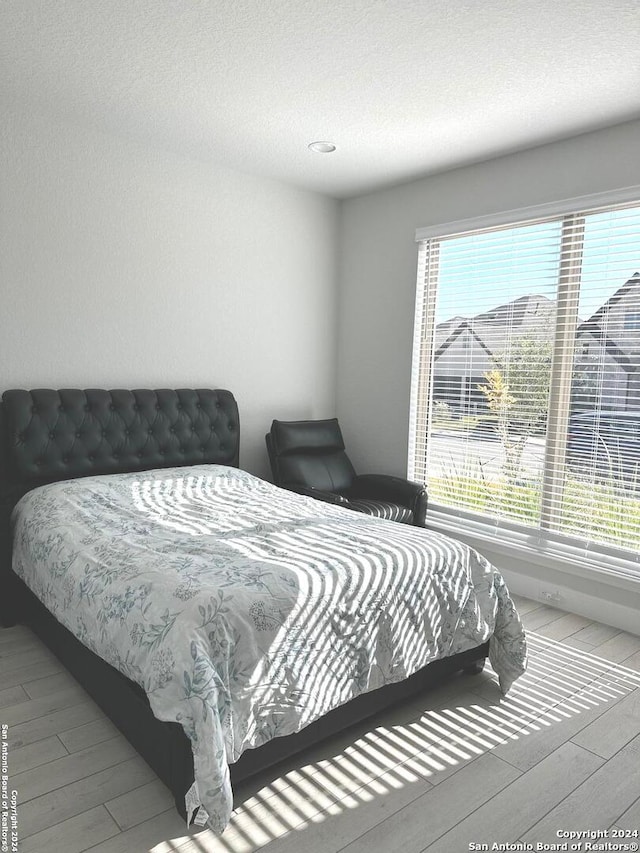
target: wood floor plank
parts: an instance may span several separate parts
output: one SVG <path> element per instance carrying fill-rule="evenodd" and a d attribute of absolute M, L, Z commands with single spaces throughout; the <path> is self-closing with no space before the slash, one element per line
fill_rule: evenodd
<path fill-rule="evenodd" d="M 317 753 L 315 748 L 298 757 L 298 762 L 282 768 L 280 774 L 262 773 L 262 784 L 254 785 L 254 780 L 249 780 L 237 787 L 234 793 L 234 801 L 243 815 L 250 813 L 255 818 L 255 807 L 270 802 L 264 815 L 268 819 L 273 809 L 273 798 L 295 801 L 302 787 L 306 790 L 306 805 L 313 807 L 313 811 L 320 811 L 342 797 L 349 797 L 359 788 L 367 798 L 367 791 L 374 789 L 383 776 L 393 785 L 403 787 L 409 778 L 420 778 L 431 784 L 437 784 L 461 767 L 460 759 L 451 766 L 442 760 L 440 754 L 423 752 L 426 744 L 422 741 L 418 722 L 411 723 L 412 735 L 409 739 L 401 726 L 379 726 L 363 734 L 340 751 L 325 749 Z"/>
<path fill-rule="evenodd" d="M 135 750 L 122 735 L 112 739 L 85 749 L 79 752 L 64 756 L 40 767 L 16 775 L 13 779 L 13 783 L 20 792 L 21 802 L 25 802 L 104 769 L 111 767 L 135 756 Z"/>
<path fill-rule="evenodd" d="M 568 613 L 538 628 L 537 632 L 550 639 L 563 640 L 579 631 L 592 625 L 593 621 L 579 615 Z"/>
<path fill-rule="evenodd" d="M 579 631 L 572 635 L 573 639 L 580 642 L 585 642 L 594 646 L 598 646 L 609 640 L 618 634 L 621 633 L 619 629 L 599 623 L 593 623 L 593 624 Z"/>
<path fill-rule="evenodd" d="M 462 674 L 446 681 L 440 686 L 426 692 L 417 698 L 413 706 L 419 712 L 408 719 L 416 719 L 429 711 L 436 710 L 449 706 L 453 703 L 463 701 L 472 701 L 480 688 L 484 685 L 497 685 L 496 678 L 488 667 L 481 674 L 473 676 Z M 387 725 L 391 718 L 384 714 L 382 718 Z"/>
<path fill-rule="evenodd" d="M 330 817 L 343 823 L 342 814 L 355 815 L 348 820 L 352 839 L 370 825 L 371 820 L 378 821 L 385 816 L 457 771 L 467 762 L 461 758 L 453 767 L 428 763 L 428 755 L 422 753 L 409 760 L 400 743 L 387 741 L 390 731 L 370 731 L 369 752 L 364 747 L 365 737 L 361 738 L 343 753 L 291 772 L 267 785 L 253 796 L 245 799 L 235 813 L 223 839 L 226 845 L 233 841 L 233 849 L 248 842 L 250 849 L 277 839 L 296 829 L 291 842 L 294 850 L 302 837 L 306 848 L 316 842 L 322 850 L 324 842 L 322 835 L 313 842 L 316 832 L 315 825 Z M 196 848 L 190 841 L 185 850 L 227 850 L 212 835 L 199 835 Z M 392 766 L 399 758 L 390 751 L 383 757 L 381 749 L 399 748 L 404 764 Z M 276 849 L 286 842 L 278 840 Z M 340 836 L 341 847 L 346 837 Z M 384 773 L 384 766 L 393 767 Z M 511 768 L 508 773 L 518 773 Z"/>
<path fill-rule="evenodd" d="M 382 773 L 371 787 L 356 788 L 347 796 L 327 801 L 322 809 L 309 808 L 311 803 L 318 804 L 320 799 L 309 792 L 308 787 L 288 788 L 264 802 L 252 803 L 250 808 L 242 808 L 236 811 L 221 840 L 209 832 L 189 840 L 178 848 L 181 853 L 217 852 L 236 848 L 254 849 L 270 841 L 267 849 L 279 853 L 304 851 L 308 853 L 340 849 L 350 840 L 358 837 L 375 822 L 396 811 L 431 787 L 428 781 L 408 774 L 404 785 L 399 785 L 398 780 Z M 327 847 L 327 838 L 324 831 L 329 823 L 331 827 L 331 846 Z"/>
<path fill-rule="evenodd" d="M 623 661 L 624 668 L 625 667 L 640 673 L 640 652 L 636 652 L 638 653 L 633 654 L 628 658 Z"/>
<path fill-rule="evenodd" d="M 615 663 L 595 656 L 592 647 L 585 643 L 574 641 L 573 635 L 561 641 L 549 640 L 538 635 L 535 639 L 529 638 L 530 653 L 532 658 L 530 670 L 533 674 L 541 672 L 545 681 L 550 673 L 561 679 L 566 678 L 568 684 L 574 687 L 577 683 L 585 684 L 615 668 Z"/>
<path fill-rule="evenodd" d="M 114 737 L 118 735 L 119 731 L 115 725 L 102 714 L 98 718 L 88 723 L 76 727 L 60 733 L 58 736 L 70 754 L 76 752 Z"/>
<path fill-rule="evenodd" d="M 539 635 L 528 635 L 529 661 L 527 672 L 514 684 L 512 691 L 517 692 L 541 683 L 545 685 L 553 682 L 555 690 L 563 688 L 562 692 L 566 695 L 575 689 L 578 689 L 613 668 L 614 664 L 595 658 L 581 650 L 568 645 L 566 640 L 561 641 L 549 640 Z"/>
<path fill-rule="evenodd" d="M 12 747 L 23 746 L 45 738 L 51 735 L 59 734 L 102 717 L 102 713 L 95 703 L 90 700 L 85 700 L 78 704 L 26 722 L 14 724 L 9 731 Z"/>
<path fill-rule="evenodd" d="M 467 704 L 463 703 L 453 703 L 451 708 L 446 709 L 446 713 L 453 716 L 452 721 L 457 723 L 461 730 L 469 729 L 481 734 L 490 746 L 482 748 L 485 752 L 486 748 L 495 749 L 500 745 L 520 737 L 521 732 L 529 730 L 537 718 L 532 719 L 529 713 L 513 712 L 514 704 L 508 705 L 504 697 L 500 695 L 499 699 L 494 701 L 486 700 L 481 697 Z"/>
<path fill-rule="evenodd" d="M 520 774 L 517 770 L 488 753 L 478 758 L 440 784 L 427 791 L 403 808 L 389 815 L 381 815 L 379 820 L 372 819 L 366 830 L 345 847 L 343 853 L 369 853 L 373 850 L 400 850 L 404 853 L 419 853 L 424 847 L 448 831 L 469 814 L 517 779 Z M 334 828 L 334 821 L 330 821 L 316 831 L 324 837 L 327 850 L 331 848 L 331 834 Z M 301 838 L 301 849 L 306 849 L 306 842 Z M 370 811 L 375 812 L 376 802 L 372 802 Z M 349 815 L 343 819 L 348 823 Z"/>
<path fill-rule="evenodd" d="M 62 672 L 33 680 L 22 682 L 22 686 L 30 698 L 35 699 L 40 698 L 65 689 L 79 686 L 73 677 L 67 672 Z"/>
<path fill-rule="evenodd" d="M 443 744 L 451 730 L 450 725 L 439 725 L 430 714 L 405 726 L 380 727 L 359 739 L 341 753 L 330 758 L 320 760 L 304 768 L 306 773 L 323 775 L 328 781 L 327 788 L 340 790 L 346 795 L 359 786 L 369 784 L 382 774 L 399 773 L 397 778 L 401 778 L 400 768 L 405 768 L 435 784 L 440 781 L 463 761 L 472 760 L 482 751 L 476 747 L 474 738 L 466 732 L 460 733 L 454 745 Z M 286 775 L 288 780 L 298 771 Z"/>
<path fill-rule="evenodd" d="M 28 699 L 23 702 L 3 709 L 3 723 L 12 726 L 18 723 L 23 724 L 27 722 L 63 709 L 69 708 L 81 702 L 86 694 L 79 686 L 68 687 L 38 699 Z"/>
<path fill-rule="evenodd" d="M 542 722 L 535 731 L 532 727 L 521 733 L 517 740 L 510 740 L 506 743 L 495 748 L 495 754 L 524 771 L 534 766 L 566 742 L 573 739 L 584 729 L 609 711 L 613 704 L 622 701 L 624 694 L 610 691 L 594 682 L 575 694 L 569 702 L 555 706 L 556 710 L 568 710 L 567 715 L 559 720 Z"/>
<path fill-rule="evenodd" d="M 578 787 L 527 832 L 522 837 L 525 842 L 546 843 L 557 841 L 557 830 L 561 827 L 583 826 L 593 830 L 606 829 L 620 819 L 621 814 L 635 802 L 639 794 L 638 766 L 640 766 L 640 734 L 606 762 Z"/>
<path fill-rule="evenodd" d="M 426 763 L 435 757 L 442 763 L 458 766 L 461 761 L 470 760 L 510 739 L 527 722 L 503 713 L 500 709 L 478 697 L 470 699 L 464 696 L 457 701 L 452 701 L 443 707 L 429 711 L 418 720 L 393 732 L 396 738 L 403 737 L 404 750 L 408 758 L 419 749 Z M 434 784 L 442 778 L 440 772 L 435 774 Z"/>
<path fill-rule="evenodd" d="M 10 628 L 0 627 L 0 645 L 8 641 L 19 639 L 26 641 L 35 636 L 30 628 L 24 625 L 16 625 Z"/>
<path fill-rule="evenodd" d="M 467 757 L 445 755 L 443 750 L 424 751 L 425 743 L 421 736 L 420 726 L 418 721 L 410 726 L 412 738 L 407 738 L 398 726 L 379 728 L 359 739 L 339 755 L 302 766 L 266 784 L 252 796 L 242 799 L 239 813 L 234 817 L 233 830 L 239 832 L 246 823 L 250 834 L 255 834 L 255 828 L 250 832 L 256 821 L 274 827 L 274 814 L 280 813 L 279 803 L 284 799 L 299 804 L 299 795 L 304 787 L 305 807 L 314 806 L 312 813 L 332 814 L 341 812 L 339 805 L 334 808 L 336 799 L 354 802 L 353 797 L 361 797 L 366 804 L 386 790 L 412 788 L 413 797 L 429 786 L 439 784 L 477 757 L 470 749 Z M 301 809 L 296 825 L 306 823 Z"/>
<path fill-rule="evenodd" d="M 507 698 L 526 700 L 530 703 L 532 710 L 536 707 L 546 709 L 567 701 L 578 692 L 596 680 L 602 677 L 603 671 L 585 666 L 578 662 L 573 663 L 566 660 L 565 664 L 559 666 L 557 661 L 550 661 L 546 659 L 539 662 L 540 666 L 528 673 L 517 682 L 509 693 Z M 488 689 L 480 694 L 489 699 L 491 695 Z M 492 694 L 495 698 L 495 689 Z"/>
<path fill-rule="evenodd" d="M 502 791 L 426 848 L 431 853 L 448 853 L 459 850 L 468 850 L 469 839 L 491 845 L 496 839 L 496 832 L 499 827 L 500 839 L 518 839 L 557 803 L 574 790 L 603 763 L 603 759 L 569 742 L 556 750 L 552 754 L 523 774 Z"/>
<path fill-rule="evenodd" d="M 196 837 L 207 832 L 200 828 L 188 830 L 184 822 L 173 808 L 124 832 L 120 832 L 107 840 L 101 842 L 86 837 L 85 846 L 80 850 L 92 853 L 142 853 L 148 851 L 155 853 L 172 853 L 191 836 Z"/>
<path fill-rule="evenodd" d="M 154 779 L 131 790 L 127 788 L 127 793 L 116 796 L 104 803 L 122 831 L 132 828 L 154 816 L 166 811 L 174 806 L 174 798 L 168 788 L 157 778 Z"/>
<path fill-rule="evenodd" d="M 610 758 L 637 735 L 640 725 L 640 688 L 611 707 L 608 711 L 582 730 L 572 738 L 572 742 L 588 749 L 596 754 L 606 758 Z"/>
<path fill-rule="evenodd" d="M 0 648 L 0 679 L 4 684 L 4 678 L 13 672 L 35 664 L 44 663 L 55 664 L 56 660 L 55 656 L 42 644 L 38 644 L 36 647 L 22 651 L 8 650 L 3 651 Z"/>
<path fill-rule="evenodd" d="M 625 660 L 635 653 L 640 652 L 640 637 L 626 632 L 621 632 L 612 638 L 595 647 L 592 653 L 595 656 L 600 657 L 613 662 L 621 662 Z"/>
<path fill-rule="evenodd" d="M 497 714 L 511 717 L 518 722 L 520 728 L 531 728 L 535 731 L 545 720 L 544 725 L 562 720 L 574 713 L 576 709 L 566 708 L 562 705 L 572 706 L 573 697 L 586 688 L 594 678 L 593 673 L 585 673 L 578 677 L 568 674 L 564 679 L 556 674 L 550 673 L 545 677 L 523 677 L 512 688 L 506 697 L 502 695 L 496 685 L 485 685 L 478 690 L 478 696 L 494 708 Z"/>
<path fill-rule="evenodd" d="M 428 702 L 428 693 L 416 700 L 415 705 L 408 705 L 404 712 L 400 709 L 394 709 L 389 716 L 381 715 L 364 720 L 352 727 L 291 757 L 279 765 L 275 773 L 273 768 L 266 771 L 257 778 L 260 782 L 256 788 L 252 780 L 247 780 L 247 789 L 255 790 L 267 784 L 272 780 L 284 777 L 289 772 L 302 768 L 311 773 L 324 766 L 326 762 L 335 763 L 356 763 L 360 760 L 360 770 L 363 782 L 371 778 L 370 766 L 365 769 L 364 762 L 367 751 L 367 740 L 377 740 L 376 729 L 384 727 L 409 724 L 417 719 Z M 378 772 L 383 772 L 400 761 L 394 761 L 391 766 L 385 759 L 378 768 Z M 404 755 L 402 760 L 406 760 L 411 755 Z M 357 757 L 362 752 L 361 759 Z"/>
<path fill-rule="evenodd" d="M 440 731 L 435 731 L 431 719 L 412 720 L 406 725 L 386 725 L 368 726 L 355 738 L 344 733 L 343 749 L 334 749 L 341 735 L 307 751 L 280 768 L 275 778 L 273 772 L 264 774 L 262 786 L 254 787 L 251 779 L 236 791 L 235 802 L 249 809 L 253 803 L 263 802 L 275 795 L 282 795 L 286 788 L 295 789 L 296 784 L 310 780 L 313 786 L 311 798 L 320 810 L 326 804 L 321 799 L 328 794 L 334 799 L 342 795 L 347 796 L 360 787 L 374 784 L 376 779 L 385 774 L 390 778 L 395 776 L 398 783 L 402 785 L 408 771 L 436 785 L 460 767 L 460 762 L 468 759 L 460 757 L 461 749 L 456 749 L 456 759 L 442 760 L 443 751 L 433 751 L 434 745 L 450 737 L 450 728 L 443 726 Z M 459 737 L 459 746 L 468 747 L 463 737 Z M 469 748 L 467 754 L 469 758 L 475 758 L 476 754 Z"/>
<path fill-rule="evenodd" d="M 371 774 L 366 782 L 361 784 L 361 775 L 340 756 L 331 762 L 325 762 L 320 769 L 313 773 L 304 768 L 287 774 L 286 780 L 277 780 L 268 787 L 269 797 L 263 797 L 264 791 L 244 803 L 237 811 L 232 822 L 234 831 L 239 830 L 244 823 L 258 819 L 265 829 L 273 826 L 284 817 L 290 827 L 305 825 L 317 815 L 325 813 L 339 813 L 345 808 L 353 808 L 369 801 L 375 791 L 382 799 L 411 782 L 416 794 L 432 785 L 424 773 L 410 771 L 406 766 L 398 766 L 387 772 L 380 770 Z"/>
<path fill-rule="evenodd" d="M 0 680 L 4 688 L 28 682 L 35 679 L 52 675 L 63 671 L 63 665 L 56 659 L 52 660 L 46 660 L 10 671 L 0 674 Z"/>
<path fill-rule="evenodd" d="M 115 797 L 121 796 L 124 803 L 128 793 L 156 778 L 154 772 L 139 756 L 130 759 L 72 782 L 21 804 L 20 811 L 21 834 L 23 838 L 42 831 L 62 821 L 80 814 Z M 162 801 L 156 793 L 156 800 Z M 108 809 L 114 820 L 115 815 Z M 167 805 L 158 811 L 166 810 Z M 121 830 L 121 824 L 116 820 Z"/>
<path fill-rule="evenodd" d="M 564 611 L 543 604 L 541 607 L 526 613 L 521 618 L 526 630 L 534 631 L 556 620 L 561 618 L 565 615 Z"/>
<path fill-rule="evenodd" d="M 640 673 L 634 671 L 626 667 L 626 662 L 621 664 L 615 664 L 597 680 L 598 684 L 613 691 L 619 690 L 628 693 L 640 688 Z"/>
<path fill-rule="evenodd" d="M 88 843 L 97 844 L 101 841 L 118 834 L 119 830 L 117 825 L 104 806 L 100 805 L 82 814 L 64 821 L 23 840 L 20 847 L 21 853 L 76 853 L 80 853 L 88 848 Z"/>
<path fill-rule="evenodd" d="M 33 633 L 27 634 L 14 634 L 4 637 L 0 636 L 0 651 L 5 659 L 10 657 L 12 653 L 25 652 L 34 650 L 40 648 L 46 648 L 39 639 Z"/>
<path fill-rule="evenodd" d="M 578 634 L 574 634 L 564 638 L 562 642 L 565 645 L 587 653 L 592 652 L 595 647 L 595 645 L 576 638 Z"/>
<path fill-rule="evenodd" d="M 37 767 L 69 754 L 62 743 L 55 735 L 16 749 L 11 749 L 9 769 L 12 776 Z"/>
<path fill-rule="evenodd" d="M 21 685 L 16 685 L 14 686 L 5 688 L 0 691 L 0 710 L 10 706 L 22 703 L 26 701 L 30 698 Z"/>
<path fill-rule="evenodd" d="M 640 830 L 640 795 L 633 803 L 616 821 L 617 826 L 625 830 Z"/>
<path fill-rule="evenodd" d="M 545 605 L 541 602 L 537 601 L 512 593 L 511 592 L 511 597 L 521 618 L 525 613 L 528 613 Z"/>

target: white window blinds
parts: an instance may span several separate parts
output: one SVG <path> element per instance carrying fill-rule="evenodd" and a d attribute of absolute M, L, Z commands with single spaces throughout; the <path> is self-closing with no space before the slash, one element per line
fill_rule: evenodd
<path fill-rule="evenodd" d="M 409 476 L 428 484 L 431 503 L 452 513 L 490 521 L 506 539 L 510 530 L 532 530 L 547 543 L 576 543 L 591 550 L 618 554 L 637 562 L 640 549 L 640 202 L 440 236 L 420 241 L 413 368 Z"/>

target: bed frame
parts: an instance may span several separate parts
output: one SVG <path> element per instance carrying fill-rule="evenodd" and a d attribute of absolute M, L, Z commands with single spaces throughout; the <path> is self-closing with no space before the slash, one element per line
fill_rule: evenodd
<path fill-rule="evenodd" d="M 185 818 L 184 795 L 194 780 L 191 746 L 180 724 L 157 721 L 142 689 L 85 647 L 54 617 L 11 570 L 11 513 L 18 500 L 28 491 L 46 483 L 96 474 L 108 474 L 194 464 L 222 464 L 238 467 L 239 443 L 239 417 L 234 395 L 224 390 L 198 389 L 160 390 L 44 389 L 31 391 L 15 390 L 4 392 L 0 406 L 0 619 L 6 627 L 23 621 L 29 624 L 122 732 L 173 793 L 177 810 Z M 480 672 L 487 654 L 486 645 L 432 663 L 406 680 L 365 694 L 332 711 L 294 735 L 276 738 L 257 749 L 248 749 L 230 769 L 233 784 L 278 763 L 304 749 L 439 682 L 455 671 Z"/>

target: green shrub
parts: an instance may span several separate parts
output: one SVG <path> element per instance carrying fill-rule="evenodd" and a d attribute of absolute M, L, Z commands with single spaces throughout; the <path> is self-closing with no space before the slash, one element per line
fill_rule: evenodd
<path fill-rule="evenodd" d="M 640 550 L 640 491 L 636 488 L 624 487 L 618 482 L 588 480 L 569 475 L 565 482 L 558 532 L 590 538 L 597 542 L 616 545 L 630 550 Z M 453 466 L 445 476 L 429 478 L 429 498 L 444 505 L 475 511 L 491 516 L 499 516 L 536 527 L 540 520 L 541 482 L 532 480 L 509 482 L 504 478 L 490 480 L 486 478 L 479 460 L 466 459 L 461 463 Z"/>

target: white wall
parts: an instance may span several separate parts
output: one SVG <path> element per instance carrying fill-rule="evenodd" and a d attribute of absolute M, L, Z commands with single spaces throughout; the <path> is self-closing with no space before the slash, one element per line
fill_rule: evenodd
<path fill-rule="evenodd" d="M 333 416 L 335 404 L 336 201 L 270 181 L 183 158 L 4 104 L 0 134 L 0 387 L 227 387 L 238 397 L 241 419 L 241 465 L 261 475 L 268 470 L 263 436 L 273 418 Z"/>
<path fill-rule="evenodd" d="M 341 208 L 341 243 L 339 271 L 337 410 L 356 469 L 406 475 L 411 364 L 417 255 L 415 228 L 640 184 L 640 121 L 622 125 L 416 181 L 346 201 Z"/>

